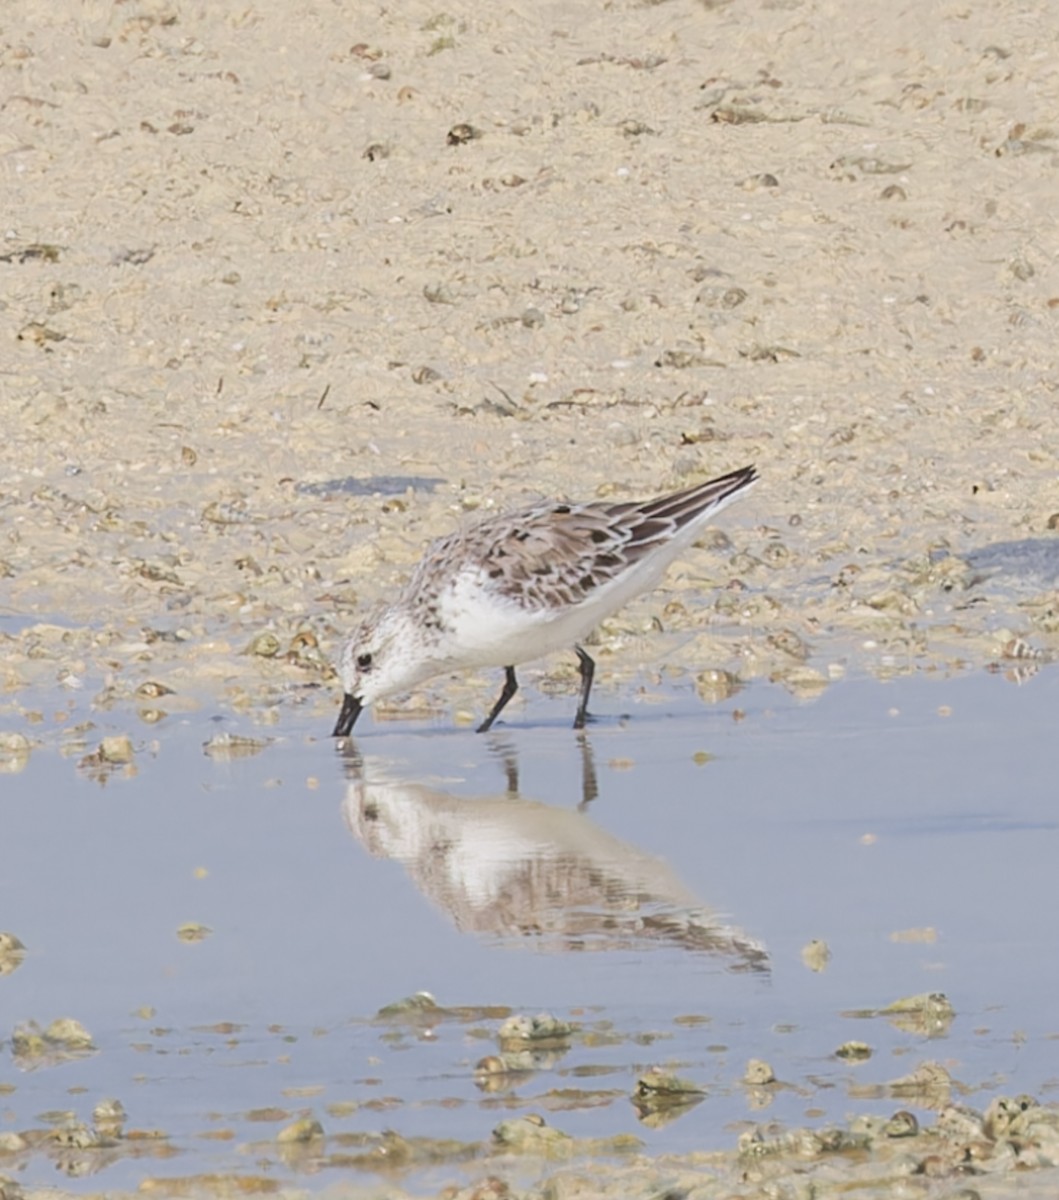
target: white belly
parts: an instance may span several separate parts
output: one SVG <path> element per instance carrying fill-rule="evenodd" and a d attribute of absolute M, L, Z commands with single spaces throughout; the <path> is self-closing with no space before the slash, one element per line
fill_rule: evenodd
<path fill-rule="evenodd" d="M 651 587 L 665 570 L 667 560 L 657 564 L 646 562 L 593 593 L 578 605 L 531 609 L 522 608 L 516 601 L 483 586 L 480 576 L 470 572 L 460 574 L 449 592 L 439 602 L 440 617 L 451 634 L 453 666 L 497 666 L 518 665 L 573 646 L 584 639 L 605 617 L 616 611 L 630 599 Z"/>

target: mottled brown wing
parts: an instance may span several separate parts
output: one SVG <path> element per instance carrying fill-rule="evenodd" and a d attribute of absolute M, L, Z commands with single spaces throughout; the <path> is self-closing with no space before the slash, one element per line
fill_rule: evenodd
<path fill-rule="evenodd" d="M 681 529 L 757 478 L 753 468 L 746 468 L 713 481 L 647 502 L 617 504 L 543 505 L 491 521 L 469 532 L 459 547 L 437 547 L 467 556 L 477 555 L 490 586 L 500 594 L 515 597 L 526 607 L 538 609 L 579 604 L 597 589 L 609 583 L 657 549 L 669 542 Z"/>

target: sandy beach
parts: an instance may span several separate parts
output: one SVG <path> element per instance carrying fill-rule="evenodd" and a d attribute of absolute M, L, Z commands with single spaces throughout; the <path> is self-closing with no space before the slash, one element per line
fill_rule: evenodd
<path fill-rule="evenodd" d="M 737 577 L 747 588 L 728 662 L 752 674 L 785 667 L 765 646 L 769 633 L 795 633 L 802 666 L 876 671 L 993 660 L 1013 633 L 1053 648 L 1050 614 L 950 604 L 966 580 L 926 556 L 1047 533 L 1058 504 L 1053 351 L 1059 308 L 1056 231 L 1047 217 L 1055 187 L 1056 32 L 1047 5 L 858 10 L 831 4 L 712 5 L 671 3 L 379 9 L 261 3 L 234 10 L 156 3 L 24 4 L 3 26 L 3 279 L 2 605 L 30 627 L 6 642 L 4 686 L 11 697 L 69 670 L 91 685 L 160 676 L 182 692 L 214 688 L 243 703 L 305 690 L 306 672 L 239 655 L 256 633 L 314 631 L 321 668 L 356 611 L 390 593 L 431 538 L 484 511 L 539 495 L 640 497 L 754 461 L 764 482 L 727 522 L 739 558 L 703 557 L 670 579 L 688 609 L 665 627 L 716 624 L 712 583 Z M 628 611 L 617 627 L 639 635 L 606 662 L 618 674 L 666 653 L 651 641 L 666 595 Z M 688 670 L 726 665 L 713 641 Z"/>

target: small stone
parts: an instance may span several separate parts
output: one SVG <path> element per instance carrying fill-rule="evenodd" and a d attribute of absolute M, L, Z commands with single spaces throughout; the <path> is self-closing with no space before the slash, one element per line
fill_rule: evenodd
<path fill-rule="evenodd" d="M 185 922 L 177 928 L 177 935 L 180 940 L 186 943 L 193 943 L 202 941 L 213 933 L 212 929 L 204 924 L 193 922 Z"/>
<path fill-rule="evenodd" d="M 211 758 L 223 761 L 252 756 L 264 750 L 270 743 L 268 739 L 257 739 L 245 736 L 223 733 L 212 738 L 203 745 L 204 753 Z"/>
<path fill-rule="evenodd" d="M 457 146 L 466 144 L 481 137 L 481 132 L 469 123 L 459 123 L 451 128 L 446 137 L 447 143 L 451 146 Z"/>
<path fill-rule="evenodd" d="M 289 1144 L 304 1143 L 324 1137 L 324 1130 L 319 1121 L 311 1118 L 305 1118 L 296 1121 L 282 1128 L 276 1135 L 276 1141 L 281 1144 Z"/>
<path fill-rule="evenodd" d="M 281 646 L 280 638 L 273 632 L 265 631 L 255 636 L 247 647 L 246 654 L 263 657 L 274 657 L 279 653 Z"/>
<path fill-rule="evenodd" d="M 439 1012 L 439 1007 L 436 1000 L 432 994 L 426 991 L 420 991 L 380 1008 L 377 1014 L 377 1018 L 388 1018 L 413 1014 L 430 1014 Z"/>
<path fill-rule="evenodd" d="M 126 735 L 105 736 L 100 743 L 98 754 L 101 762 L 116 764 L 127 764 L 133 761 L 134 755 L 134 749 L 131 739 Z"/>
<path fill-rule="evenodd" d="M 501 1043 L 532 1043 L 537 1044 L 556 1041 L 565 1042 L 576 1032 L 576 1027 L 547 1013 L 541 1013 L 531 1018 L 520 1015 L 513 1016 L 504 1021 L 498 1032 L 498 1038 Z"/>
<path fill-rule="evenodd" d="M 835 1052 L 836 1056 L 847 1061 L 856 1062 L 868 1060 L 873 1054 L 871 1047 L 865 1043 L 851 1039 L 839 1046 Z"/>
<path fill-rule="evenodd" d="M 773 1083 L 777 1080 L 771 1067 L 765 1060 L 751 1059 L 748 1063 L 742 1082 L 754 1086 L 760 1086 Z"/>
<path fill-rule="evenodd" d="M 121 1101 L 117 1099 L 107 1098 L 98 1102 L 93 1109 L 92 1116 L 93 1124 L 99 1132 L 111 1137 L 120 1136 L 122 1127 L 126 1119 L 126 1111 Z"/>
<path fill-rule="evenodd" d="M 92 1037 L 82 1023 L 72 1018 L 59 1018 L 49 1024 L 42 1033 L 45 1041 L 62 1046 L 67 1049 L 81 1049 L 94 1048 Z"/>
<path fill-rule="evenodd" d="M 815 972 L 820 973 L 826 969 L 831 959 L 831 952 L 826 942 L 819 939 L 813 939 L 801 950 L 801 958 L 806 967 Z"/>

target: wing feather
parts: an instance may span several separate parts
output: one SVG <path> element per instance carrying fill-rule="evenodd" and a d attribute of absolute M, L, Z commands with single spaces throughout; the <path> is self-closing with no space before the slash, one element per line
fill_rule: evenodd
<path fill-rule="evenodd" d="M 496 517 L 432 543 L 408 584 L 406 598 L 436 613 L 438 591 L 464 572 L 474 572 L 488 589 L 534 611 L 575 606 L 672 541 L 679 532 L 718 507 L 757 478 L 753 467 L 739 470 L 718 479 L 642 503 L 547 503 Z"/>

